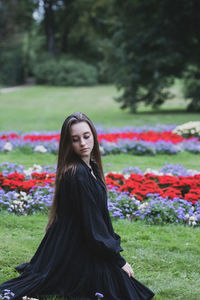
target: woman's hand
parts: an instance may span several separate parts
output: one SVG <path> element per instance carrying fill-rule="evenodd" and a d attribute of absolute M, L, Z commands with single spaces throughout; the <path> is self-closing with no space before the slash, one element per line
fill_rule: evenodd
<path fill-rule="evenodd" d="M 129 277 L 134 277 L 134 272 L 130 264 L 126 263 L 122 268 L 127 274 Z"/>

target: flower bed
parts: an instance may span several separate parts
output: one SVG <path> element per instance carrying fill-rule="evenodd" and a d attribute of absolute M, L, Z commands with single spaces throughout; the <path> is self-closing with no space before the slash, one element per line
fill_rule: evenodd
<path fill-rule="evenodd" d="M 200 121 L 191 121 L 184 124 L 178 126 L 173 129 L 173 133 L 177 133 L 179 135 L 187 138 L 190 137 L 198 137 L 200 140 Z"/>
<path fill-rule="evenodd" d="M 109 189 L 115 188 L 118 192 L 127 192 L 130 196 L 134 196 L 138 200 L 143 201 L 148 199 L 149 195 L 156 194 L 164 198 L 174 199 L 178 198 L 183 199 L 194 204 L 200 200 L 200 174 L 192 176 L 184 176 L 160 175 L 156 175 L 149 173 L 144 174 L 146 175 L 135 174 L 131 174 L 127 176 L 120 174 L 109 173 L 106 177 L 106 182 Z"/>
<path fill-rule="evenodd" d="M 168 128 L 160 125 L 160 130 L 163 129 L 163 131 L 159 131 L 157 126 L 153 129 L 147 126 L 139 127 L 113 128 L 108 132 L 108 130 L 98 129 L 98 137 L 103 155 L 123 153 L 128 153 L 138 155 L 174 154 L 175 154 L 181 151 L 188 151 L 194 153 L 200 153 L 200 140 L 196 137 L 191 137 L 185 138 L 172 131 L 173 127 L 168 126 Z M 0 152 L 8 152 L 14 149 L 21 149 L 24 151 L 32 153 L 33 151 L 45 153 L 46 152 L 57 154 L 59 141 L 59 132 L 34 132 L 26 134 L 20 134 L 16 132 L 0 132 Z"/>
<path fill-rule="evenodd" d="M 37 211 L 47 211 L 52 202 L 53 186 L 55 178 L 55 174 L 44 172 L 36 173 L 33 167 L 32 170 L 24 170 L 23 167 L 16 164 L 13 166 L 15 170 L 13 173 L 9 173 L 10 168 L 9 164 L 1 164 L 1 168 L 4 168 L 4 173 L 0 173 L 0 209 L 15 213 L 16 214 L 23 214 L 27 215 L 33 213 Z M 16 172 L 16 169 L 20 169 L 22 173 Z M 41 167 L 38 171 L 42 171 Z"/>
<path fill-rule="evenodd" d="M 158 195 L 154 194 L 151 195 L 149 194 L 145 202 L 142 202 L 136 199 L 134 196 L 132 197 L 126 193 L 117 191 L 113 188 L 114 189 L 109 190 L 108 206 L 111 216 L 119 218 L 127 218 L 130 220 L 143 220 L 148 223 L 153 224 L 159 224 L 174 223 L 183 224 L 191 226 L 200 226 L 200 203 L 196 202 L 194 205 L 190 202 L 179 198 L 174 198 L 172 202 L 168 197 L 164 198 Z"/>
<path fill-rule="evenodd" d="M 186 170 L 183 166 L 179 165 L 166 164 L 161 170 L 153 170 L 147 169 L 144 175 L 137 167 L 133 168 L 130 167 L 125 169 L 120 173 L 110 173 L 106 174 L 106 180 L 108 187 L 108 207 L 112 216 L 114 217 L 134 219 L 134 220 L 143 219 L 148 222 L 155 223 L 175 222 L 193 225 L 199 225 L 200 221 L 200 171 Z M 41 211 L 47 212 L 48 209 L 52 202 L 54 188 L 55 172 L 55 166 L 49 167 L 42 167 L 34 164 L 33 168 L 25 169 L 22 165 L 3 163 L 0 167 L 1 172 L 0 177 L 0 210 L 5 210 L 20 215 L 26 215 Z"/>

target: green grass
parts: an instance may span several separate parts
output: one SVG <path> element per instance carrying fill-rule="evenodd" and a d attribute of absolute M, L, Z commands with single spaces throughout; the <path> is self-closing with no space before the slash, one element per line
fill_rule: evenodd
<path fill-rule="evenodd" d="M 127 154 L 112 155 L 102 156 L 104 170 L 105 172 L 112 171 L 120 171 L 126 167 L 135 166 L 139 167 L 143 172 L 148 168 L 158 169 L 162 167 L 166 163 L 182 164 L 186 169 L 195 169 L 200 170 L 200 156 L 192 154 L 188 152 L 184 152 L 174 155 L 167 155 L 145 156 L 139 156 Z M 22 152 L 18 151 L 14 151 L 9 153 L 0 154 L 0 162 L 9 162 L 21 164 L 28 168 L 33 166 L 33 164 L 46 165 L 53 165 L 57 163 L 57 156 L 53 154 L 47 153 L 38 153 L 26 154 Z"/>
<path fill-rule="evenodd" d="M 110 127 L 116 127 L 162 123 L 169 124 L 179 124 L 194 120 L 199 120 L 199 114 L 188 114 L 184 112 L 186 105 L 182 98 L 180 83 L 176 82 L 173 88 L 176 94 L 175 98 L 166 102 L 156 113 L 149 107 L 140 106 L 138 114 L 130 114 L 127 110 L 122 111 L 119 104 L 112 99 L 120 93 L 112 86 L 103 86 L 75 88 L 46 87 L 42 86 L 28 87 L 6 94 L 0 94 L 0 130 L 5 131 L 60 130 L 61 125 L 66 116 L 75 111 L 81 111 L 87 114 L 95 123 Z M 200 228 L 193 228 L 177 225 L 151 226 L 141 222 L 136 223 L 125 220 L 113 221 L 115 230 L 121 235 L 125 258 L 132 265 L 135 272 L 135 277 L 156 292 L 156 300 L 174 300 L 183 299 L 198 300 L 200 293 L 200 279 L 198 265 L 200 251 L 198 246 L 200 233 Z M 41 214 L 19 217 L 0 212 L 0 283 L 17 275 L 14 269 L 16 265 L 30 260 L 38 246 L 44 234 L 44 229 L 48 218 Z M 187 168 L 199 169 L 200 163 L 200 156 L 184 152 L 176 155 L 136 156 L 126 154 L 103 156 L 104 171 L 119 171 L 128 166 L 138 166 L 143 171 L 147 168 L 159 169 L 166 163 L 179 163 Z M 56 156 L 48 153 L 44 154 L 14 151 L 6 154 L 0 154 L 0 162 L 12 162 L 21 164 L 29 167 L 36 163 L 42 165 L 51 165 L 56 163 Z"/>
<path fill-rule="evenodd" d="M 154 112 L 148 107 L 141 107 L 138 114 L 130 114 L 127 110 L 123 111 L 120 108 L 120 104 L 113 100 L 119 93 L 114 86 L 110 86 L 102 85 L 103 86 L 74 88 L 70 87 L 54 87 L 42 86 L 26 87 L 16 91 L 4 94 L 0 94 L 0 103 L 1 107 L 0 114 L 0 130 L 20 130 L 24 131 L 39 130 L 60 130 L 62 124 L 66 116 L 76 111 L 81 111 L 89 116 L 94 123 L 104 125 L 109 127 L 116 126 L 138 125 L 164 123 L 169 124 L 173 123 L 180 124 L 192 120 L 199 120 L 199 114 L 188 114 L 183 111 L 186 105 L 184 101 L 180 98 L 171 100 L 162 107 L 160 111 Z M 166 106 L 173 108 L 166 111 Z"/>
<path fill-rule="evenodd" d="M 103 161 L 104 169 L 106 172 L 113 171 L 119 171 L 123 169 L 124 168 L 132 166 L 135 167 L 135 166 L 139 167 L 144 172 L 147 168 L 158 169 L 162 168 L 165 164 L 166 163 L 180 164 L 184 166 L 185 168 L 190 169 L 200 170 L 200 157 L 199 155 L 195 155 L 187 152 L 183 152 L 176 155 L 167 155 L 145 156 L 138 156 L 126 154 L 114 155 L 110 155 L 103 157 Z"/>
<path fill-rule="evenodd" d="M 199 240 L 200 228 L 192 228 L 179 225 L 151 226 L 141 222 L 131 222 L 124 220 L 113 221 L 114 229 L 122 238 L 122 246 L 124 249 L 123 255 L 127 261 L 131 264 L 135 272 L 135 277 L 153 290 L 156 294 L 155 299 L 166 300 L 184 299 L 197 300 L 200 293 L 200 279 L 198 265 L 200 250 L 198 246 Z M 17 274 L 14 270 L 14 266 L 30 260 L 37 248 L 44 234 L 44 230 L 47 220 L 46 216 L 42 215 L 26 216 L 19 217 L 0 213 L 0 273 L 0 283 L 16 276 Z"/>
<path fill-rule="evenodd" d="M 14 151 L 7 153 L 1 153 L 0 156 L 0 161 L 1 163 L 6 162 L 16 163 L 24 165 L 26 167 L 30 167 L 34 165 L 32 164 L 49 165 L 53 165 L 57 163 L 57 156 L 53 154 L 47 153 L 32 153 L 26 154 L 22 152 L 24 151 L 20 151 L 16 150 L 18 151 Z"/>

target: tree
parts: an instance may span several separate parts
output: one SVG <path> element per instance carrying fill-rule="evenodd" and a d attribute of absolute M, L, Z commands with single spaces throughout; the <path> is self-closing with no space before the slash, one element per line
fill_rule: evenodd
<path fill-rule="evenodd" d="M 112 9 L 114 0 L 88 0 L 86 1 L 80 0 L 0 0 L 0 41 L 1 45 L 0 62 L 4 61 L 4 65 L 8 72 L 6 78 L 10 79 L 10 72 L 12 72 L 12 66 L 16 65 L 16 70 L 18 70 L 17 66 L 20 62 L 20 75 L 17 80 L 12 80 L 9 84 L 21 83 L 23 81 L 22 76 L 34 75 L 34 67 L 45 59 L 48 60 L 71 60 L 77 59 L 82 60 L 96 68 L 101 82 L 106 82 L 110 79 L 107 74 L 108 68 L 104 66 L 104 59 L 107 54 L 107 46 L 111 37 L 109 30 L 113 15 Z M 4 59 L 7 54 L 7 47 L 12 57 Z M 4 76 L 7 72 L 2 71 L 2 63 L 0 72 Z M 6 46 L 5 50 L 2 51 L 2 43 Z M 5 81 L 0 75 L 0 81 Z"/>
<path fill-rule="evenodd" d="M 51 55 L 71 54 L 88 57 L 94 56 L 95 57 L 99 55 L 99 41 L 105 38 L 108 33 L 108 25 L 105 26 L 106 22 L 105 20 L 110 16 L 110 7 L 113 0 L 95 0 L 97 1 L 89 0 L 85 1 L 79 0 L 31 0 L 37 3 L 38 7 L 43 13 L 40 25 L 41 32 L 45 34 L 47 43 L 46 45 L 46 49 Z"/>
<path fill-rule="evenodd" d="M 188 109 L 200 111 L 200 92 L 199 88 L 200 68 L 200 38 L 199 34 L 200 30 L 200 18 L 199 14 L 200 4 L 199 0 L 167 0 L 163 1 L 155 0 L 129 0 L 125 1 L 119 0 L 115 0 L 115 11 L 116 17 L 113 32 L 114 55 L 111 60 L 117 86 L 124 89 L 124 94 L 117 100 L 122 103 L 122 108 L 129 108 L 132 112 L 136 111 L 138 103 L 142 102 L 156 107 L 160 105 L 171 96 L 168 89 L 172 84 L 175 78 L 192 79 L 185 94 L 192 99 Z"/>
<path fill-rule="evenodd" d="M 108 35 L 109 30 L 107 25 L 105 25 L 106 21 L 110 14 L 109 10 L 111 4 L 113 0 L 95 0 L 97 1 L 89 0 L 85 1 L 79 0 L 63 0 L 63 8 L 58 11 L 56 18 L 57 22 L 58 34 L 58 40 L 60 44 L 60 51 L 63 53 L 72 53 L 79 57 L 83 58 L 87 60 L 93 60 L 100 58 L 100 56 L 102 60 L 102 54 L 101 43 Z"/>
<path fill-rule="evenodd" d="M 54 15 L 53 4 L 54 6 L 56 1 L 52 0 L 44 0 L 44 21 L 46 34 L 48 51 L 50 54 L 55 55 L 55 47 L 54 30 Z"/>
<path fill-rule="evenodd" d="M 0 66 L 1 64 L 0 73 L 0 79 L 1 83 L 6 84 L 18 84 L 23 82 L 24 78 L 23 44 L 24 34 L 30 27 L 32 23 L 32 16 L 35 6 L 32 0 L 19 0 L 18 2 L 14 0 L 2 0 L 0 3 Z"/>

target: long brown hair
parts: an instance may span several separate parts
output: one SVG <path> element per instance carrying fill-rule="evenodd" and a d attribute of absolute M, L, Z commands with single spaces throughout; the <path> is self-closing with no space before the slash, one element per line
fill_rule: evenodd
<path fill-rule="evenodd" d="M 91 121 L 87 116 L 79 112 L 75 112 L 77 113 L 72 114 L 66 118 L 62 126 L 61 130 L 59 146 L 58 154 L 57 167 L 55 185 L 55 189 L 53 201 L 52 205 L 50 210 L 48 223 L 46 229 L 48 229 L 56 218 L 57 217 L 58 197 L 60 185 L 61 180 L 64 174 L 67 170 L 72 169 L 73 174 L 76 170 L 76 167 L 78 163 L 77 155 L 74 152 L 72 147 L 71 126 L 77 123 L 86 122 L 89 126 L 93 135 L 94 141 L 94 145 L 93 149 L 91 153 L 91 157 L 96 163 L 99 168 L 102 180 L 105 182 L 102 165 L 101 157 L 96 129 Z"/>

